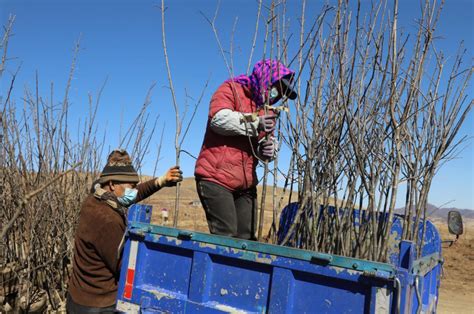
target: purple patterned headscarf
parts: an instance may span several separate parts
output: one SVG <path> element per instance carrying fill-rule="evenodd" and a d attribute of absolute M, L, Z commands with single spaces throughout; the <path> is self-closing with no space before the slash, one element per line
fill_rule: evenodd
<path fill-rule="evenodd" d="M 265 100 L 268 96 L 269 89 L 274 83 L 283 78 L 288 78 L 293 76 L 295 72 L 285 66 L 280 61 L 268 59 L 266 60 L 262 60 L 256 63 L 250 76 L 245 75 L 241 75 L 233 78 L 227 81 L 233 81 L 248 87 L 252 90 L 252 98 L 258 107 L 260 107 L 264 104 Z"/>

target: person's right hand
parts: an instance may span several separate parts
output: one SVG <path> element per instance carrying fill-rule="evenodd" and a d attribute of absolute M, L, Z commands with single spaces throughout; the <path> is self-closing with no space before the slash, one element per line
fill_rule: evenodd
<path fill-rule="evenodd" d="M 269 114 L 265 114 L 258 117 L 259 121 L 258 126 L 258 130 L 264 132 L 269 133 L 274 131 L 276 126 L 276 120 L 277 116 L 273 113 L 267 113 Z"/>
<path fill-rule="evenodd" d="M 183 179 L 182 172 L 179 168 L 179 166 L 175 166 L 171 168 L 164 174 L 157 179 L 156 184 L 161 187 L 167 186 L 167 187 L 171 186 L 175 186 L 177 183 L 182 181 Z"/>

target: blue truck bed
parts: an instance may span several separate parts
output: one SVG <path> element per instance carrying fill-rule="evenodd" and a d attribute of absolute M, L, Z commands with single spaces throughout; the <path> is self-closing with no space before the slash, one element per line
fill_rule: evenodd
<path fill-rule="evenodd" d="M 380 263 L 316 252 L 165 227 L 149 224 L 152 207 L 140 205 L 132 209 L 124 249 L 117 303 L 117 310 L 129 313 L 349 313 L 416 313 L 418 308 L 424 313 L 434 313 L 436 309 L 441 267 L 441 242 L 436 228 L 428 222 L 426 233 L 427 241 L 421 259 L 414 260 L 414 244 L 400 240 L 390 263 Z M 395 223 L 393 233 L 396 238 L 399 226 Z"/>

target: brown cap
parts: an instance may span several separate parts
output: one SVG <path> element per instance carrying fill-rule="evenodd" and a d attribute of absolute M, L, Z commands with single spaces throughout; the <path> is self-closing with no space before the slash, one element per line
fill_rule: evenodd
<path fill-rule="evenodd" d="M 114 150 L 108 155 L 107 163 L 102 172 L 99 178 L 99 183 L 102 184 L 111 181 L 121 182 L 128 183 L 138 183 L 139 179 L 138 174 L 134 167 L 133 167 L 131 159 L 128 153 L 124 150 Z"/>

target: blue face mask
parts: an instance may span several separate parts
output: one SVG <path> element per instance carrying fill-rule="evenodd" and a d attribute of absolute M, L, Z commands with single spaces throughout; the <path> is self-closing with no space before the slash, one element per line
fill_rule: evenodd
<path fill-rule="evenodd" d="M 272 87 L 269 93 L 269 98 L 270 104 L 273 104 L 275 99 L 279 96 L 279 93 L 277 88 L 276 87 Z"/>
<path fill-rule="evenodd" d="M 125 188 L 125 191 L 123 196 L 117 198 L 118 202 L 122 205 L 127 207 L 128 206 L 129 206 L 134 202 L 137 197 L 138 191 L 137 189 Z"/>

